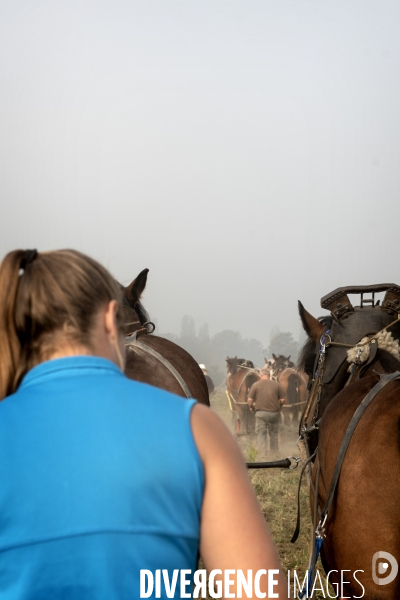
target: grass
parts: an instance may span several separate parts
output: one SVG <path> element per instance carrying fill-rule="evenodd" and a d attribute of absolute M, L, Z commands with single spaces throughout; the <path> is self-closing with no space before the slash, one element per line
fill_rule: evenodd
<path fill-rule="evenodd" d="M 303 580 L 309 561 L 309 547 L 311 527 L 308 488 L 304 479 L 300 493 L 301 517 L 301 530 L 298 540 L 293 544 L 289 543 L 296 525 L 297 511 L 297 497 L 300 468 L 290 471 L 283 469 L 261 469 L 249 470 L 249 476 L 275 543 L 284 571 L 296 569 L 298 576 Z M 226 396 L 220 393 L 211 395 L 211 407 L 224 421 L 232 431 L 232 419 Z M 298 456 L 298 450 L 295 445 L 297 436 L 294 432 L 290 434 L 284 434 L 280 433 L 280 446 L 282 450 L 282 458 L 292 455 Z M 254 436 L 244 436 L 238 439 L 245 458 L 249 462 L 254 462 L 257 457 Z M 317 566 L 322 577 L 324 572 L 320 561 Z M 317 592 L 312 596 L 317 599 L 325 597 Z M 247 437 L 252 437 L 248 441 Z"/>

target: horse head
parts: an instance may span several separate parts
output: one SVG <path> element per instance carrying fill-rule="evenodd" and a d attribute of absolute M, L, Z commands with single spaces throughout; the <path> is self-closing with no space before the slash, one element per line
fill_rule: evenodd
<path fill-rule="evenodd" d="M 226 358 L 227 366 L 227 370 L 228 374 L 232 375 L 232 376 L 237 372 L 239 359 L 238 359 L 236 355 L 235 357 L 228 357 Z"/>
<path fill-rule="evenodd" d="M 125 333 L 127 334 L 139 328 L 149 321 L 149 316 L 147 312 L 140 301 L 141 297 L 146 285 L 149 269 L 145 269 L 126 287 L 120 285 L 122 293 L 122 305 L 121 310 L 125 326 Z"/>
<path fill-rule="evenodd" d="M 265 367 L 271 371 L 273 370 L 273 366 L 275 361 L 264 357 Z"/>
<path fill-rule="evenodd" d="M 363 364 L 357 356 L 360 346 L 356 346 L 363 340 L 382 331 L 395 320 L 396 315 L 384 302 L 381 304 L 363 305 L 363 299 L 360 306 L 345 305 L 350 308 L 341 314 L 333 310 L 330 316 L 316 318 L 309 313 L 299 300 L 299 312 L 301 321 L 308 338 L 300 353 L 298 368 L 304 370 L 308 374 L 311 385 L 316 378 L 319 368 L 322 386 L 319 402 L 318 418 L 322 415 L 330 400 L 347 384 L 351 371 L 351 363 L 355 364 L 354 372 L 358 368 L 357 378 L 363 377 L 367 372 L 367 368 L 372 366 L 379 372 L 389 372 L 399 367 L 398 359 L 400 355 L 400 348 L 397 341 L 400 337 L 400 327 L 399 323 L 390 328 L 391 336 L 385 335 L 388 340 L 383 340 L 369 345 L 368 355 Z M 317 365 L 322 353 L 324 357 L 323 364 Z"/>
<path fill-rule="evenodd" d="M 227 364 L 227 373 L 233 376 L 242 368 L 249 369 L 254 369 L 254 365 L 252 361 L 235 356 L 232 358 L 228 356 L 226 360 Z"/>
<path fill-rule="evenodd" d="M 391 507 L 399 504 L 399 490 L 397 478 L 393 478 L 393 465 L 399 463 L 398 417 L 399 413 L 399 383 L 393 382 L 383 390 L 385 379 L 378 378 L 378 374 L 393 373 L 400 369 L 400 287 L 393 284 L 339 288 L 321 300 L 321 307 L 330 310 L 330 316 L 316 319 L 299 303 L 300 317 L 308 338 L 301 352 L 299 364 L 309 374 L 311 387 L 309 400 L 302 418 L 300 431 L 310 457 L 317 451 L 312 474 L 314 485 L 322 484 L 311 492 L 310 498 L 314 513 L 313 532 L 326 531 L 326 538 L 321 549 L 322 561 L 325 571 L 333 574 L 344 566 L 351 571 L 353 564 L 366 574 L 370 568 L 371 548 L 384 546 L 388 552 L 397 552 L 399 545 L 400 516 Z M 369 598 L 377 597 L 375 577 L 363 579 L 363 594 Z M 344 597 L 354 597 L 357 582 L 350 576 L 340 595 Z M 381 598 L 399 598 L 399 585 L 395 582 Z M 360 306 L 353 307 L 346 294 L 361 293 Z M 374 294 L 387 291 L 382 304 L 375 302 Z M 356 546 L 349 543 L 362 531 L 367 534 L 358 537 Z M 322 515 L 319 526 L 316 499 Z M 370 404 L 380 389 L 379 398 Z M 373 296 L 365 298 L 366 293 Z"/>
<path fill-rule="evenodd" d="M 274 361 L 272 364 L 272 369 L 274 377 L 278 377 L 281 372 L 287 368 L 291 368 L 294 367 L 294 363 L 290 360 L 290 355 L 286 357 L 283 355 L 276 356 L 274 353 L 272 354 Z"/>

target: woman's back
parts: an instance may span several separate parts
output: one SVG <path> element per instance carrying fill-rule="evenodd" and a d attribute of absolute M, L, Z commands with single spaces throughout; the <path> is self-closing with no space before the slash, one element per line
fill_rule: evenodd
<path fill-rule="evenodd" d="M 188 570 L 195 570 L 199 551 L 207 570 L 238 574 L 250 570 L 263 576 L 259 582 L 262 592 L 278 588 L 281 599 L 287 595 L 276 552 L 247 475 L 241 451 L 226 428 L 208 408 L 128 379 L 123 375 L 125 351 L 120 288 L 110 274 L 98 262 L 74 250 L 63 250 L 38 254 L 36 250 L 14 250 L 0 264 L 0 458 L 0 600 L 130 600 L 140 597 L 140 571 L 169 570 L 168 582 L 172 582 L 172 570 Z M 160 597 L 156 585 L 152 597 Z M 180 597 L 179 585 L 174 597 Z"/>
<path fill-rule="evenodd" d="M 152 387 L 128 380 L 114 364 L 105 359 L 92 356 L 76 356 L 44 362 L 28 372 L 16 393 L 0 403 L 0 549 L 1 553 L 0 596 L 20 600 L 58 597 L 107 599 L 139 597 L 139 569 L 195 569 L 199 542 L 199 526 L 203 487 L 203 469 L 190 428 L 190 412 L 194 404 Z"/>

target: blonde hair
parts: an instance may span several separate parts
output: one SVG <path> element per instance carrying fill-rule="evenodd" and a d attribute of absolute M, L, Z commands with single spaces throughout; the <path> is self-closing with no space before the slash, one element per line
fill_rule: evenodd
<path fill-rule="evenodd" d="M 0 400 L 15 391 L 25 373 L 39 363 L 47 359 L 57 349 L 55 345 L 61 332 L 63 339 L 91 348 L 91 335 L 96 316 L 102 306 L 114 299 L 120 303 L 121 293 L 119 286 L 109 272 L 96 261 L 78 251 L 66 250 L 39 253 L 29 250 L 16 250 L 6 255 L 0 266 Z M 121 311 L 117 311 L 117 324 L 121 327 Z"/>

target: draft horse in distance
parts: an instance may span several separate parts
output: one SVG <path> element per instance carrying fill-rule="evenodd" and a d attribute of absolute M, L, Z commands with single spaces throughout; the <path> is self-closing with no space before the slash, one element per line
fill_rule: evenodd
<path fill-rule="evenodd" d="M 285 393 L 286 398 L 285 403 L 282 408 L 283 420 L 285 427 L 298 429 L 299 415 L 305 406 L 307 397 L 307 386 L 305 373 L 295 368 L 294 364 L 290 359 L 290 355 L 286 357 L 282 355 L 277 356 L 272 354 L 274 361 L 271 366 L 272 378 L 279 382 Z M 270 362 L 265 359 L 266 365 Z"/>
<path fill-rule="evenodd" d="M 400 598 L 400 580 L 398 576 L 391 579 L 392 571 L 382 575 L 388 563 L 373 572 L 371 566 L 378 552 L 388 552 L 400 563 L 400 397 L 400 286 L 393 284 L 340 288 L 321 299 L 321 306 L 331 312 L 330 316 L 316 319 L 299 303 L 300 317 L 308 339 L 301 353 L 300 364 L 310 376 L 311 388 L 308 403 L 302 418 L 300 434 L 313 465 L 310 497 L 316 550 L 312 555 L 311 567 L 321 543 L 321 557 L 324 568 L 333 582 L 340 583 L 340 571 L 346 570 L 346 583 L 341 594 L 345 597 L 361 597 L 362 589 L 353 574 L 358 570 L 357 577 L 365 589 L 364 597 L 368 600 L 386 600 Z M 347 295 L 361 292 L 361 305 L 353 307 Z M 375 301 L 374 293 L 386 291 L 382 305 Z M 363 298 L 366 293 L 372 294 L 372 298 Z"/>
<path fill-rule="evenodd" d="M 253 433 L 255 430 L 255 419 L 254 412 L 250 411 L 247 400 L 251 386 L 260 379 L 259 371 L 255 368 L 252 361 L 241 358 L 233 357 L 226 358 L 227 366 L 226 391 L 230 407 L 233 417 L 234 427 L 234 431 L 238 436 L 244 434 Z"/>

